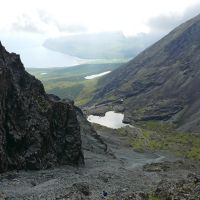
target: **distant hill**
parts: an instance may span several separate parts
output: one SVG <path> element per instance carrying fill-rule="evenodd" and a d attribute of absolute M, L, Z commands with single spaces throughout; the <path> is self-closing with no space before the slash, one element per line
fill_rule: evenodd
<path fill-rule="evenodd" d="M 66 54 L 84 59 L 104 59 L 127 58 L 132 58 L 134 57 L 145 48 L 154 42 L 160 36 L 156 35 L 152 35 L 151 37 L 146 37 L 146 34 L 141 34 L 135 37 L 126 37 L 120 32 L 104 32 L 106 33 L 83 34 L 70 36 L 66 37 L 62 37 L 47 39 L 44 44 L 44 47 L 59 52 Z"/>
<path fill-rule="evenodd" d="M 99 82 L 99 88 L 96 93 L 91 104 L 100 104 L 103 109 L 109 102 L 117 108 L 124 109 L 125 115 L 125 120 L 135 122 L 133 121 L 159 120 L 170 121 L 177 125 L 180 129 L 189 131 L 200 132 L 200 59 L 200 14 L 194 18 L 186 22 L 179 26 L 159 41 L 141 53 L 131 61 L 102 78 Z"/>
<path fill-rule="evenodd" d="M 41 80 L 44 85 L 45 89 L 48 93 L 57 95 L 61 98 L 69 98 L 74 100 L 77 106 L 78 105 L 85 104 L 85 102 L 88 102 L 92 96 L 88 95 L 88 93 L 95 90 L 96 88 L 96 84 L 99 78 L 95 78 L 90 80 L 85 79 L 85 77 L 93 75 L 102 73 L 108 71 L 112 71 L 121 65 L 121 63 L 108 63 L 106 64 L 86 64 L 78 65 L 74 67 L 49 68 L 27 68 L 27 71 L 36 77 L 40 80 Z"/>

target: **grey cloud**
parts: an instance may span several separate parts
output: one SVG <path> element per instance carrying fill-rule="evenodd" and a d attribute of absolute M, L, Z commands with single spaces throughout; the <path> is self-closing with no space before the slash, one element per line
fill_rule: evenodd
<path fill-rule="evenodd" d="M 22 15 L 16 19 L 16 20 L 13 24 L 12 22 L 11 29 L 17 31 L 21 31 L 35 33 L 42 33 L 43 31 L 38 28 L 37 24 L 34 23 L 29 15 L 24 14 Z"/>
<path fill-rule="evenodd" d="M 50 24 L 50 23 L 55 21 L 51 15 L 45 11 L 43 10 L 38 10 L 37 13 L 40 20 L 46 24 Z"/>
<path fill-rule="evenodd" d="M 198 4 L 197 4 L 194 6 L 190 7 L 185 11 L 184 16 L 184 20 L 190 19 L 191 18 L 199 14 L 200 14 L 200 3 Z"/>
<path fill-rule="evenodd" d="M 51 24 L 57 27 L 57 29 L 61 32 L 77 33 L 78 32 L 86 32 L 88 29 L 84 26 L 77 24 L 73 24 L 69 25 L 63 24 L 61 23 L 50 15 L 50 14 L 43 10 L 38 10 L 38 15 L 41 21 L 48 25 Z"/>
<path fill-rule="evenodd" d="M 42 22 L 39 24 L 43 24 L 45 26 L 52 26 L 56 27 L 58 31 L 65 33 L 77 33 L 86 32 L 87 30 L 87 28 L 83 26 L 78 24 L 74 24 L 68 25 L 60 23 L 59 21 L 55 19 L 52 15 L 47 12 L 43 10 L 38 10 L 36 15 L 38 18 L 36 19 L 40 20 L 37 22 Z M 23 14 L 17 18 L 13 24 L 12 22 L 11 29 L 15 31 L 19 31 L 35 33 L 44 33 L 44 30 L 39 27 L 37 23 L 33 21 L 30 15 L 26 14 Z"/>
<path fill-rule="evenodd" d="M 172 15 L 174 16 L 160 16 L 156 18 L 153 18 L 149 20 L 148 25 L 150 27 L 151 31 L 156 32 L 165 32 L 172 29 L 177 26 L 177 24 L 181 23 L 181 17 L 176 15 Z"/>
<path fill-rule="evenodd" d="M 85 26 L 77 25 L 71 25 L 67 26 L 65 25 L 57 24 L 57 28 L 60 30 L 58 31 L 65 32 L 75 33 L 80 32 L 86 32 L 88 30 Z"/>
<path fill-rule="evenodd" d="M 42 33 L 43 31 L 39 29 L 33 24 L 29 23 L 25 24 L 21 25 L 23 24 L 13 23 L 12 26 L 12 30 L 19 31 L 29 32 L 34 33 Z"/>
<path fill-rule="evenodd" d="M 152 33 L 153 32 L 164 32 L 164 33 L 168 32 L 180 24 L 186 21 L 200 13 L 200 4 L 197 4 L 191 7 L 188 7 L 183 14 L 184 15 L 174 14 L 168 16 L 162 15 L 155 18 L 151 18 L 148 22 L 147 24 L 150 28 Z"/>

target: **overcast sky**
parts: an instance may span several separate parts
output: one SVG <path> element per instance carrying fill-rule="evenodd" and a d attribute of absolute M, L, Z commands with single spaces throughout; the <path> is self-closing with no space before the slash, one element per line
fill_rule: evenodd
<path fill-rule="evenodd" d="M 148 32 L 154 30 L 161 31 L 158 29 L 163 29 L 167 30 L 183 19 L 195 16 L 200 10 L 200 0 L 119 0 L 16 0 L 0 0 L 1 4 L 0 21 L 0 28 L 1 32 L 6 32 L 17 33 L 21 32 L 41 34 L 52 37 L 61 35 L 72 34 L 80 32 L 91 32 L 114 31 L 122 31 L 126 35 L 134 35 L 141 32 Z"/>
<path fill-rule="evenodd" d="M 21 54 L 26 64 L 26 60 L 32 63 L 31 58 L 23 55 L 27 54 L 27 49 L 33 48 L 37 46 L 41 47 L 46 38 L 52 37 L 56 37 L 74 34 L 99 32 L 118 31 L 122 32 L 127 36 L 136 36 L 140 33 L 149 33 L 149 38 L 153 34 L 163 35 L 166 34 L 178 25 L 200 13 L 200 0 L 116 0 L 0 0 L 1 9 L 0 16 L 0 39 L 9 51 L 13 51 Z"/>

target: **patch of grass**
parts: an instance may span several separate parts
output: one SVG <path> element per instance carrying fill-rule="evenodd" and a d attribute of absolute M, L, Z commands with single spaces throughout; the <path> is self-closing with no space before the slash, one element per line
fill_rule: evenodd
<path fill-rule="evenodd" d="M 62 98 L 67 98 L 67 97 L 71 99 L 73 99 L 79 96 L 80 93 L 84 87 L 84 85 L 82 84 L 75 84 L 71 85 L 56 85 L 55 87 L 49 88 L 45 88 L 48 92 L 49 93 L 54 94 Z"/>
<path fill-rule="evenodd" d="M 97 86 L 98 78 L 94 79 L 88 80 L 85 80 L 84 85 L 84 87 L 79 96 L 75 99 L 76 101 L 76 105 L 80 106 L 85 104 L 91 100 L 93 96 L 93 94 L 95 91 Z"/>
<path fill-rule="evenodd" d="M 200 148 L 193 148 L 187 153 L 186 157 L 187 155 L 187 158 L 193 159 L 197 159 L 200 160 Z"/>
<path fill-rule="evenodd" d="M 149 122 L 141 123 L 136 124 L 141 128 L 132 128 L 127 126 L 122 128 L 113 130 L 96 124 L 93 125 L 95 129 L 101 132 L 106 134 L 110 132 L 111 133 L 117 134 L 125 139 L 132 146 L 134 150 L 141 152 L 147 152 L 164 151 L 173 153 L 178 156 L 186 158 L 197 161 L 200 161 L 200 136 L 189 133 L 185 133 L 179 132 L 170 124 L 162 123 L 154 121 Z"/>
<path fill-rule="evenodd" d="M 128 135 L 129 137 L 129 141 L 133 148 L 136 150 L 141 152 L 150 151 L 152 152 L 162 150 L 171 152 L 176 154 L 176 155 L 191 159 L 199 160 L 200 162 L 200 136 L 189 133 L 185 133 L 179 132 L 171 125 L 169 124 L 152 121 L 151 122 L 139 123 L 136 125 L 140 127 L 140 129 L 139 134 L 123 134 L 124 136 Z M 117 132 L 120 136 L 121 134 L 127 132 L 125 131 L 131 132 L 131 128 L 129 131 L 125 126 L 123 131 L 119 129 Z"/>
<path fill-rule="evenodd" d="M 150 198 L 149 196 L 149 200 L 157 200 L 159 199 L 155 196 L 151 196 Z"/>

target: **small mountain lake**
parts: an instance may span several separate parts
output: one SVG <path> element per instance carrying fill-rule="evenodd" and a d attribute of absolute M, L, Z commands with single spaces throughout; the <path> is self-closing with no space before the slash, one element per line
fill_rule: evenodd
<path fill-rule="evenodd" d="M 111 72 L 112 71 L 105 71 L 107 72 L 103 72 L 98 74 L 90 75 L 83 78 L 90 80 L 91 79 L 92 79 L 103 76 Z"/>
<path fill-rule="evenodd" d="M 101 116 L 89 115 L 87 119 L 89 122 L 98 124 L 111 128 L 116 129 L 126 126 L 131 126 L 128 124 L 123 123 L 124 115 L 125 114 L 120 113 L 116 113 L 113 111 L 109 111 L 105 113 L 105 116 Z"/>

